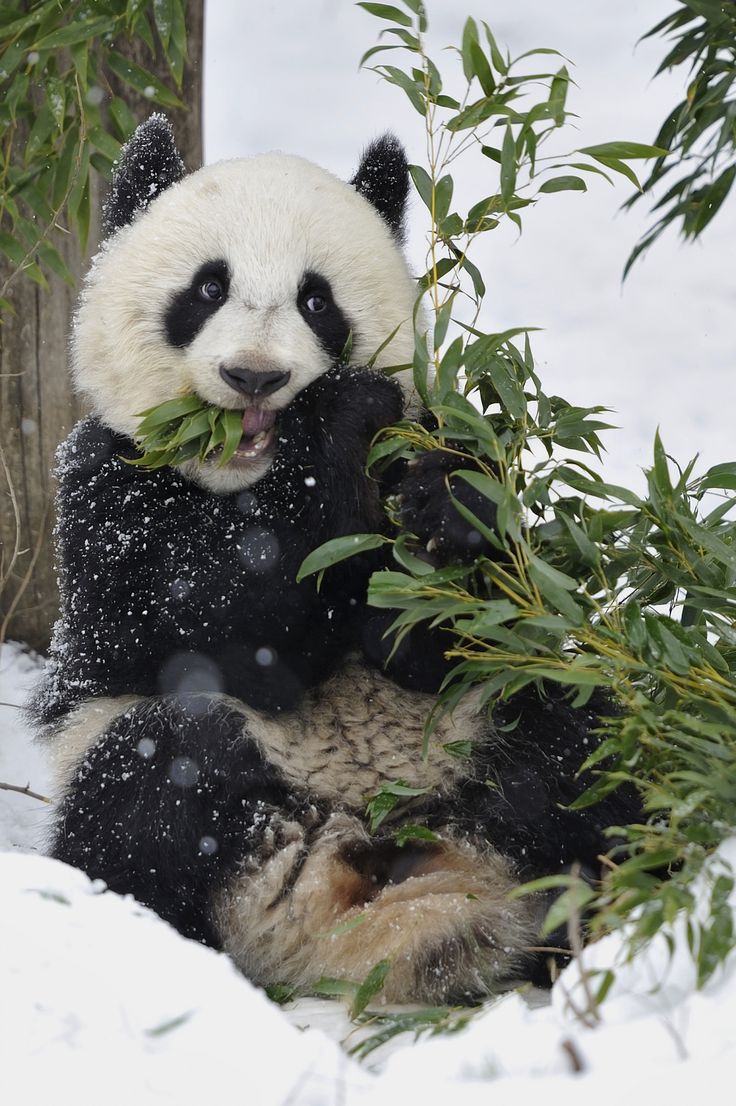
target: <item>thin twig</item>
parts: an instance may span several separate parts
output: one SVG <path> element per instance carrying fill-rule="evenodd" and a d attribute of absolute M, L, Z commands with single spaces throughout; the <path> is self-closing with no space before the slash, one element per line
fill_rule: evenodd
<path fill-rule="evenodd" d="M 0 625 L 0 646 L 5 640 L 7 629 L 18 605 L 30 582 L 35 567 L 46 537 L 46 528 L 50 505 L 50 500 L 47 500 L 41 520 L 35 545 L 31 559 L 16 591 L 8 607 L 5 617 Z"/>
<path fill-rule="evenodd" d="M 577 964 L 581 983 L 587 1006 L 586 1013 L 590 1022 L 594 1025 L 600 1024 L 600 1016 L 597 1002 L 591 990 L 589 974 L 583 963 L 583 944 L 581 934 L 581 917 L 573 886 L 572 893 L 570 897 L 570 913 L 567 926 L 571 950 Z M 580 879 L 580 865 L 576 863 L 571 867 L 571 874 L 574 879 Z"/>
<path fill-rule="evenodd" d="M 8 488 L 13 514 L 15 531 L 14 544 L 7 567 L 0 566 L 0 593 L 11 575 L 20 551 L 21 524 L 19 507 L 12 478 L 2 445 L 0 443 L 0 465 L 4 473 Z"/>
<path fill-rule="evenodd" d="M 34 791 L 30 789 L 30 783 L 23 787 L 2 782 L 0 782 L 0 790 L 8 791 L 21 794 L 27 795 L 52 806 L 54 801 L 50 798 Z"/>

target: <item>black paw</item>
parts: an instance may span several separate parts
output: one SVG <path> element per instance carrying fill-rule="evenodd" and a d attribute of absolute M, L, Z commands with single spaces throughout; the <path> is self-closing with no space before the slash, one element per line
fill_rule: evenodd
<path fill-rule="evenodd" d="M 460 477 L 453 477 L 452 473 L 464 468 L 474 468 L 472 460 L 437 448 L 423 454 L 411 463 L 397 489 L 400 523 L 402 528 L 416 535 L 435 564 L 444 565 L 454 562 L 469 563 L 481 555 L 492 556 L 494 547 L 478 528 L 464 518 L 453 501 L 453 497 L 471 512 L 489 530 L 496 530 L 496 508 L 489 500 Z"/>
<path fill-rule="evenodd" d="M 330 370 L 306 387 L 291 405 L 295 415 L 306 418 L 314 423 L 315 431 L 323 437 L 366 451 L 372 439 L 379 430 L 402 419 L 404 401 L 402 392 L 398 383 L 380 372 L 362 368 L 338 367 Z"/>

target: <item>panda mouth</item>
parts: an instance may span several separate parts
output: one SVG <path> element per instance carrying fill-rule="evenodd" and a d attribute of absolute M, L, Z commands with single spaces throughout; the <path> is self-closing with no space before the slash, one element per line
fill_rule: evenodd
<path fill-rule="evenodd" d="M 261 456 L 271 448 L 274 442 L 275 436 L 276 411 L 252 407 L 244 410 L 242 422 L 243 434 L 233 458 L 247 461 Z"/>

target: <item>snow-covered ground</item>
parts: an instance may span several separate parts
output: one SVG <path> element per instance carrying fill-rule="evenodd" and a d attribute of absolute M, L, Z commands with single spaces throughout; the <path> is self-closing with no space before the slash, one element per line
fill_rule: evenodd
<path fill-rule="evenodd" d="M 237 973 L 227 957 L 183 938 L 148 910 L 38 852 L 48 807 L 33 797 L 0 790 L 0 1085 L 4 1101 L 82 1106 L 172 1103 L 185 1106 L 225 1100 L 250 1106 L 391 1106 L 395 1104 L 537 1106 L 540 1101 L 565 1104 L 638 1102 L 655 1087 L 658 1101 L 685 1106 L 708 1087 L 731 1088 L 736 1060 L 736 954 L 698 993 L 683 923 L 674 923 L 672 955 L 663 934 L 631 964 L 623 963 L 621 938 L 614 934 L 585 951 L 583 966 L 588 973 L 614 968 L 617 976 L 596 1028 L 586 1028 L 571 1009 L 584 1006 L 578 965 L 567 968 L 553 990 L 550 1005 L 533 1006 L 517 993 L 499 998 L 452 1036 L 414 1039 L 407 1033 L 373 1052 L 363 1065 L 345 1050 L 372 1030 L 355 1031 L 340 1004 L 314 999 L 280 1009 Z M 34 747 L 17 706 L 38 673 L 39 661 L 19 646 L 6 643 L 0 653 L 0 781 L 47 794 L 50 784 L 42 751 Z M 736 840 L 731 840 L 712 863 L 736 862 Z"/>

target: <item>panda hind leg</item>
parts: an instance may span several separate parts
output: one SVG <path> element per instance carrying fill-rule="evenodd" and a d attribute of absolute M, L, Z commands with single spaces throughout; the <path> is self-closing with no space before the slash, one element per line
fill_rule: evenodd
<path fill-rule="evenodd" d="M 446 832 L 437 844 L 414 843 L 400 848 L 393 842 L 372 840 L 356 817 L 334 813 L 314 835 L 301 834 L 257 871 L 243 869 L 220 896 L 215 911 L 223 945 L 248 977 L 263 985 L 281 982 L 307 991 L 322 976 L 361 982 L 379 961 L 390 963 L 381 997 L 387 1002 L 467 1003 L 503 989 L 527 976 L 542 915 L 541 903 L 533 897 L 508 900 L 516 881 L 506 861 L 486 846 L 456 841 Z"/>
<path fill-rule="evenodd" d="M 245 716 L 219 697 L 190 695 L 154 697 L 135 701 L 106 723 L 74 763 L 69 761 L 53 829 L 51 855 L 105 881 L 110 890 L 130 895 L 151 908 L 185 935 L 216 946 L 217 936 L 212 927 L 210 901 L 247 854 L 264 861 L 293 837 L 296 824 L 308 823 L 310 814 L 261 755 L 255 742 L 249 736 Z"/>

